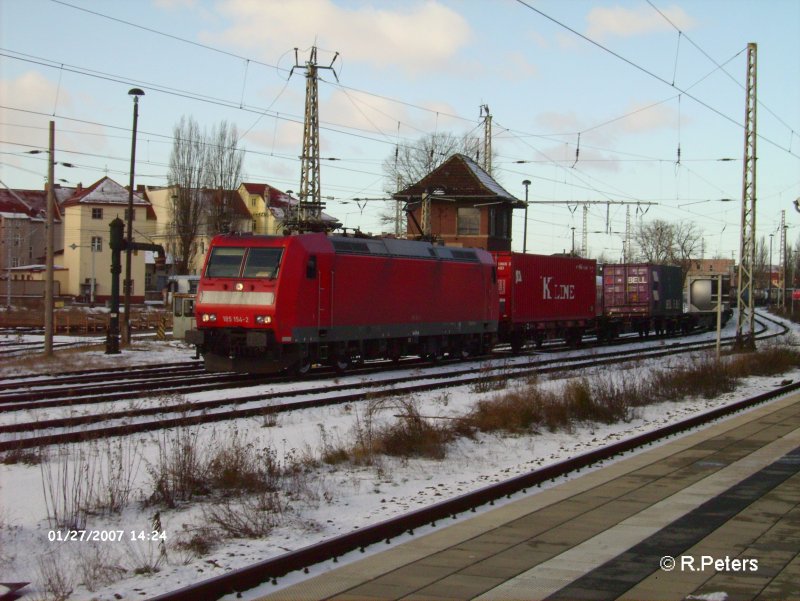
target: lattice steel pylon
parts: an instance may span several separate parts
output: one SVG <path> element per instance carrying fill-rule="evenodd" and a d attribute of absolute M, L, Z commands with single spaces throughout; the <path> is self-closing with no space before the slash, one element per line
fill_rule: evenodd
<path fill-rule="evenodd" d="M 492 172 L 492 116 L 490 113 L 488 105 L 485 104 L 480 106 L 481 115 L 484 119 L 484 139 L 483 150 L 484 154 L 483 161 L 483 168 L 490 176 Z"/>
<path fill-rule="evenodd" d="M 756 160 L 757 122 L 756 118 L 757 98 L 757 45 L 749 42 L 747 55 L 745 129 L 743 171 L 743 186 L 741 216 L 741 232 L 737 295 L 738 311 L 735 346 L 740 349 L 755 349 L 754 320 L 754 276 L 756 237 Z"/>
<path fill-rule="evenodd" d="M 296 63 L 289 75 L 297 68 L 306 70 L 306 87 L 303 147 L 301 158 L 301 174 L 298 206 L 291 208 L 284 223 L 286 229 L 294 232 L 319 231 L 326 229 L 322 217 L 322 211 L 325 207 L 321 200 L 320 175 L 319 117 L 318 108 L 318 70 L 329 69 L 337 77 L 332 65 L 338 56 L 338 51 L 328 67 L 317 65 L 317 47 L 312 47 L 309 60 L 300 66 L 297 57 L 297 48 L 295 48 Z"/>

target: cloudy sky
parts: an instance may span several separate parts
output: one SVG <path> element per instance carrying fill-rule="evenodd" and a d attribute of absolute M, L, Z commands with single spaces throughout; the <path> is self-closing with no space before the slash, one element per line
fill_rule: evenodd
<path fill-rule="evenodd" d="M 758 236 L 777 233 L 781 210 L 786 210 L 789 241 L 800 236 L 800 217 L 791 203 L 800 196 L 800 0 L 591 1 L 426 0 L 0 0 L 0 181 L 13 188 L 42 188 L 47 160 L 26 151 L 47 148 L 47 121 L 56 122 L 56 160 L 75 164 L 76 168 L 57 167 L 56 178 L 89 185 L 106 174 L 125 185 L 129 177 L 132 101 L 126 92 L 135 85 L 146 92 L 140 102 L 136 184 L 164 185 L 174 124 L 185 114 L 209 129 L 225 119 L 238 127 L 246 153 L 246 180 L 298 190 L 305 83 L 302 71 L 288 77 L 296 55 L 302 63 L 316 44 L 321 65 L 333 63 L 339 80 L 325 70 L 319 83 L 322 157 L 322 186 L 329 212 L 349 226 L 379 233 L 384 200 L 356 203 L 355 198 L 384 199 L 390 187 L 381 165 L 396 149 L 434 131 L 482 136 L 479 107 L 488 104 L 493 116 L 494 176 L 512 193 L 524 199 L 523 179 L 531 180 L 529 200 L 565 203 L 533 206 L 528 211 L 528 250 L 549 253 L 571 248 L 573 229 L 580 245 L 583 209 L 569 202 L 590 201 L 588 239 L 591 254 L 620 257 L 627 207 L 609 201 L 641 202 L 628 208 L 632 220 L 692 220 L 705 232 L 706 256 L 738 256 L 747 44 L 758 43 Z M 522 248 L 522 211 L 514 223 L 515 248 Z"/>

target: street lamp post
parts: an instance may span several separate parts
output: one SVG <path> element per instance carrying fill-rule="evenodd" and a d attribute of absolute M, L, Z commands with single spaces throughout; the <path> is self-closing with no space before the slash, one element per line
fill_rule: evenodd
<path fill-rule="evenodd" d="M 133 238 L 132 233 L 134 180 L 137 124 L 138 120 L 138 97 L 144 95 L 144 91 L 138 88 L 132 88 L 128 93 L 133 99 L 133 119 L 130 176 L 129 185 L 128 208 L 126 219 L 127 224 L 126 247 L 125 252 L 126 256 L 124 290 L 124 307 L 125 313 L 122 332 L 124 344 L 130 343 L 130 307 L 132 280 L 131 271 L 131 259 Z"/>
<path fill-rule="evenodd" d="M 50 121 L 49 128 L 48 186 L 46 212 L 46 269 L 45 288 L 44 343 L 44 356 L 49 357 L 53 356 L 54 313 L 54 215 L 55 211 L 54 182 L 54 146 L 55 126 L 54 121 Z"/>
<path fill-rule="evenodd" d="M 532 181 L 525 179 L 522 183 L 525 188 L 525 201 L 524 220 L 523 243 L 523 253 L 527 252 L 526 251 L 527 235 L 528 211 L 528 195 L 529 187 Z"/>

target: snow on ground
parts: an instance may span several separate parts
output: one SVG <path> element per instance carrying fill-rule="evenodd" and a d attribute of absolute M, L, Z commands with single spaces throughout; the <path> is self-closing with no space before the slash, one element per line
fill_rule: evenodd
<path fill-rule="evenodd" d="M 141 503 L 152 490 L 151 471 L 166 443 L 178 436 L 175 432 L 148 433 L 117 440 L 64 446 L 65 455 L 52 454 L 50 463 L 0 465 L 0 582 L 31 581 L 40 592 L 46 582 L 53 588 L 74 589 L 69 598 L 105 600 L 143 598 L 186 585 L 362 527 L 613 442 L 770 389 L 784 379 L 800 379 L 800 370 L 777 378 L 750 378 L 734 392 L 717 399 L 692 399 L 637 408 L 631 420 L 610 425 L 577 424 L 572 431 L 513 436 L 485 434 L 451 443 L 446 460 L 380 458 L 374 465 L 309 466 L 308 457 L 319 457 L 321 448 L 351 441 L 369 428 L 370 402 L 303 410 L 277 416 L 274 422 L 260 417 L 183 429 L 183 436 L 196 437 L 198 450 L 212 449 L 235 436 L 269 452 L 275 461 L 298 468 L 294 480 L 283 483 L 292 493 L 275 529 L 264 538 L 221 540 L 207 527 L 207 502 L 197 501 L 170 509 Z M 133 492 L 121 515 L 89 515 L 85 527 L 119 540 L 58 542 L 59 533 L 48 524 L 47 490 L 74 492 L 70 479 L 105 473 L 107 460 L 121 455 Z M 478 400 L 497 393 L 477 393 L 467 385 L 381 403 L 375 419 L 386 420 L 398 412 L 397 403 L 413 400 L 422 414 L 445 418 L 462 414 Z M 74 353 L 85 367 L 175 362 L 191 358 L 192 352 L 180 343 L 141 342 L 121 355 L 111 356 L 99 351 Z M 653 365 L 687 360 L 674 356 L 659 362 L 635 362 L 607 373 L 634 379 Z M 175 544 L 194 535 L 214 548 L 200 558 Z M 166 537 L 166 557 L 162 557 L 160 542 L 138 540 L 151 530 L 156 511 Z M 540 378 L 542 386 L 560 387 L 562 381 Z M 302 576 L 294 575 L 278 582 L 281 587 Z M 21 373 L 8 369 L 0 377 Z M 285 384 L 288 389 L 306 384 Z M 732 332 L 732 320 L 725 334 Z"/>

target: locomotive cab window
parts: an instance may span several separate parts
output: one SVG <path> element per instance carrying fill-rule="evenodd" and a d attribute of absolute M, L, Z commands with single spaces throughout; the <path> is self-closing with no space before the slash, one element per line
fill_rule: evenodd
<path fill-rule="evenodd" d="M 210 278 L 224 277 L 231 278 L 239 277 L 242 262 L 245 252 L 245 248 L 225 247 L 215 247 L 211 252 L 206 270 L 206 276 Z"/>
<path fill-rule="evenodd" d="M 273 279 L 277 277 L 281 257 L 283 248 L 251 248 L 247 254 L 242 277 L 247 278 L 266 278 Z"/>

